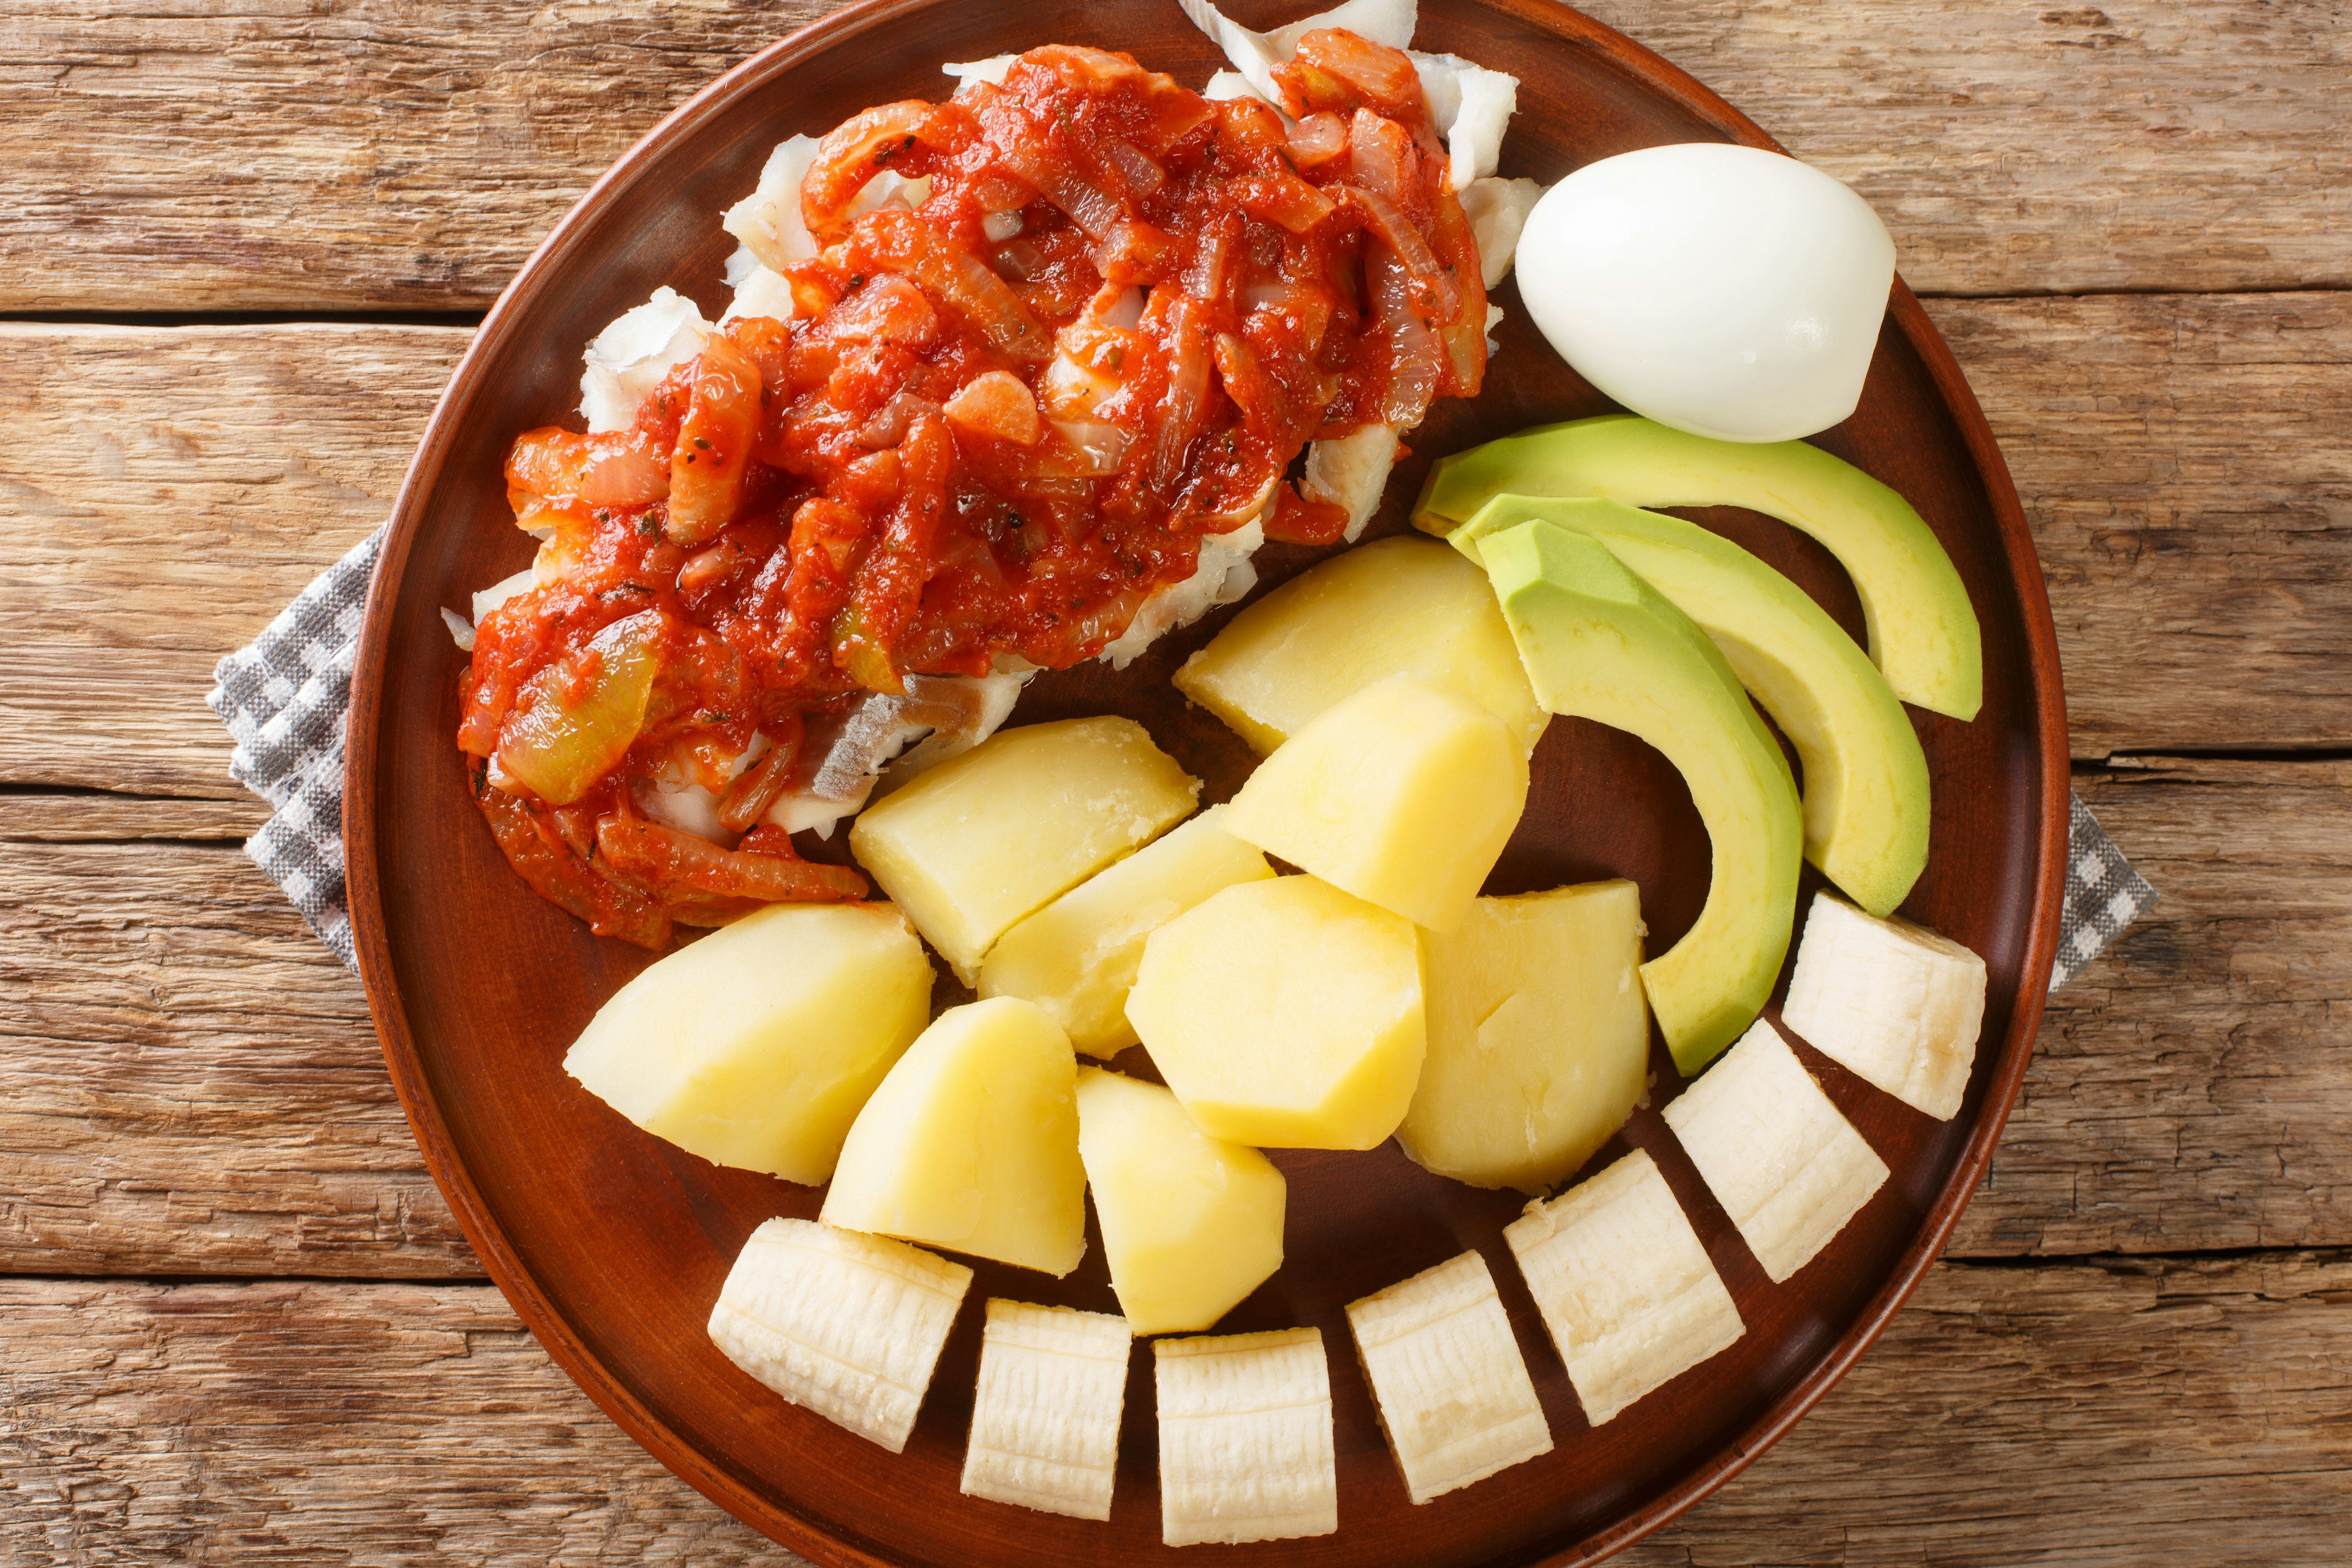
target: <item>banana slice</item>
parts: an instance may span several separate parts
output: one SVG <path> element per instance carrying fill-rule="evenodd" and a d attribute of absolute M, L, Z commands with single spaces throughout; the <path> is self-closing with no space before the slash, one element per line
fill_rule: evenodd
<path fill-rule="evenodd" d="M 1328 1373 L 1319 1330 L 1305 1328 L 1268 1332 L 1157 1341 L 1154 1347 L 1160 1444 L 1163 1542 L 1167 1544 L 1234 1543 L 1329 1534 L 1337 1530 L 1337 1479 Z"/>
<path fill-rule="evenodd" d="M 1651 1155 L 1638 1150 L 1552 1201 L 1535 1203 L 1504 1231 L 1590 1422 L 1596 1427 L 1668 1381 L 1731 1345 L 1745 1331 L 1737 1308 Z"/>
<path fill-rule="evenodd" d="M 1348 1306 L 1348 1317 L 1387 1437 L 1415 1505 L 1551 1450 L 1554 1443 L 1486 1260 L 1473 1250 Z"/>
<path fill-rule="evenodd" d="M 1827 893 L 1817 893 L 1811 907 L 1782 1016 L 1783 1026 L 1868 1082 L 1937 1120 L 1949 1120 L 1959 1108 L 1970 1075 L 1984 1011 L 1988 971 L 1979 954 L 1926 928 L 1902 920 L 1876 918 Z"/>
<path fill-rule="evenodd" d="M 1052 1513 L 1098 1521 L 1109 1518 L 1131 1336 L 1127 1320 L 1116 1316 L 992 1299 L 988 1302 L 970 1441 L 961 1485 L 963 1493 Z"/>
<path fill-rule="evenodd" d="M 753 1233 L 730 1270 L 708 1325 L 710 1337 L 730 1361 L 770 1389 L 895 1453 L 902 1452 L 971 1274 L 971 1269 L 898 1241 L 781 1216 L 765 1222 Z"/>
<path fill-rule="evenodd" d="M 1888 1168 L 1836 1109 L 1770 1022 L 1760 1018 L 1717 1064 L 1664 1110 L 1664 1116 L 1709 1187 L 1774 1282 L 1785 1282 L 1831 1240 L 1886 1180 Z"/>

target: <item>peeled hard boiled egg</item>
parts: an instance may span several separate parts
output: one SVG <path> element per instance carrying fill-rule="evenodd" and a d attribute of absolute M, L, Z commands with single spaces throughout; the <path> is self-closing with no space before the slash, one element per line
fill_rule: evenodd
<path fill-rule="evenodd" d="M 1531 316 L 1557 351 L 1599 390 L 1638 414 L 1692 433 L 1731 441 L 1767 442 L 1807 437 L 1842 421 L 1855 410 L 1895 275 L 1895 247 L 1884 225 L 1863 198 L 1832 177 L 1785 155 L 1743 146 L 1708 143 L 1658 146 L 1607 158 L 1578 170 L 1543 195 L 1528 217 L 1517 252 L 1519 289 Z"/>

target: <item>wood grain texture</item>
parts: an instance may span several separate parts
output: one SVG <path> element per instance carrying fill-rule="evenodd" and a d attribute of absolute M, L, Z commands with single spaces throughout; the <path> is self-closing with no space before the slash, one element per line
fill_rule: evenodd
<path fill-rule="evenodd" d="M 202 702 L 215 658 L 249 637 L 307 581 L 383 518 L 427 412 L 467 339 L 458 329 L 372 326 L 138 329 L 0 325 L 0 409 L 20 436 L 0 457 L 0 781 L 232 797 L 226 735 Z M 2061 641 L 2076 752 L 2352 743 L 2352 453 L 2337 433 L 2352 423 L 2352 296 L 2298 295 L 1941 301 L 1932 306 L 1994 423 L 2036 531 Z"/>
<path fill-rule="evenodd" d="M 247 798 L 226 775 L 227 736 L 203 703 L 216 659 L 257 634 L 294 593 L 383 521 L 425 417 L 469 334 L 457 329 L 330 325 L 177 329 L 0 325 L 0 413 L 16 437 L 0 453 L 0 781 Z"/>
<path fill-rule="evenodd" d="M 359 984 L 310 933 L 279 892 L 232 846 L 16 843 L 0 851 L 0 1268 L 15 1271 L 462 1276 L 479 1272 L 423 1165 L 385 1074 Z"/>
<path fill-rule="evenodd" d="M 2053 995 L 2022 1098 L 1955 1241 L 1955 1251 L 2076 1253 L 2352 1244 L 2352 763 L 2271 763 L 2156 760 L 2075 781 L 2081 794 L 2162 900 L 2074 984 Z"/>
<path fill-rule="evenodd" d="M 8 1368 L 9 1402 L 0 1419 L 0 1560 L 16 1568 L 158 1562 L 413 1564 L 688 1563 L 706 1568 L 796 1563 L 690 1492 L 629 1442 L 551 1365 L 488 1286 L 308 1283 L 190 1285 L 0 1279 L 0 1363 Z M 2335 1564 L 2352 1487 L 2342 1447 L 2352 1384 L 2340 1348 L 2352 1324 L 2352 1262 L 2288 1254 L 2248 1261 L 2141 1260 L 2026 1269 L 1939 1265 L 1877 1347 L 1795 1432 L 1708 1503 L 1617 1561 L 1638 1566 L 1742 1563 L 2146 1564 Z"/>
<path fill-rule="evenodd" d="M 266 823 L 270 811 L 266 803 L 252 795 L 225 800 L 111 794 L 100 791 L 54 792 L 33 788 L 0 792 L 0 842 L 119 843 L 138 841 L 241 842 Z"/>
<path fill-rule="evenodd" d="M 731 65 L 829 8 L 822 0 L 684 0 L 467 5 L 446 0 L 362 0 L 162 8 L 120 0 L 62 11 L 16 0 L 0 8 L 0 310 L 481 309 L 589 182 L 674 106 Z M 1860 0 L 1828 7 L 1795 0 L 1595 0 L 1584 8 L 1688 69 L 1805 157 L 1861 189 L 1894 227 L 1907 279 L 1924 293 L 2265 289 L 2352 284 L 2352 195 L 2340 178 L 2343 83 L 2352 73 L 2352 43 L 2333 0 L 2112 0 L 2105 8 Z"/>
<path fill-rule="evenodd" d="M 1948 301 L 1929 307 L 1984 405 L 2033 523 L 2064 662 L 2073 748 L 2079 757 L 2124 749 L 2341 747 L 2352 742 L 2352 294 Z"/>
<path fill-rule="evenodd" d="M 385 1078 L 360 990 L 252 865 L 226 846 L 16 844 L 0 852 L 0 1272 L 276 1274 L 462 1279 L 478 1271 L 420 1161 Z M 2352 763 L 2152 763 L 2075 781 L 2110 831 L 2163 892 L 2161 903 L 2052 1004 L 2020 1105 L 1951 1247 L 1957 1257 L 2352 1244 Z"/>

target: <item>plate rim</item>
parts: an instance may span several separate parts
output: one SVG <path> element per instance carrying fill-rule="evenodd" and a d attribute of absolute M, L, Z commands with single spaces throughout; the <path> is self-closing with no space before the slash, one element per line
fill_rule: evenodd
<path fill-rule="evenodd" d="M 395 496 L 368 596 L 352 685 L 342 825 L 347 903 L 354 950 L 382 1055 L 426 1166 L 489 1278 L 548 1354 L 633 1441 L 730 1514 L 824 1568 L 905 1568 L 904 1562 L 838 1537 L 752 1490 L 649 1411 L 588 1349 L 515 1254 L 449 1135 L 398 995 L 376 860 L 378 741 L 394 598 L 412 547 L 425 524 L 423 497 L 438 480 L 455 436 L 455 408 L 469 401 L 509 320 L 575 231 L 590 225 L 645 165 L 765 79 L 901 16 L 930 11 L 942 0 L 856 0 L 762 48 L 692 94 L 613 163 L 537 245 L 485 316 L 439 397 Z M 2043 784 L 2031 921 L 2011 1016 L 1976 1126 L 1895 1268 L 1827 1352 L 1719 1449 L 1623 1516 L 1574 1543 L 1528 1560 L 1522 1568 L 1577 1568 L 1612 1555 L 1666 1525 L 1737 1477 L 1815 1405 L 1875 1342 L 1937 1261 L 1982 1179 L 2021 1087 L 2043 1014 L 2055 952 L 2068 839 L 2070 759 L 2061 666 L 2047 589 L 2021 504 L 1989 423 L 1949 347 L 1899 275 L 1886 315 L 1921 360 L 1964 442 L 1993 515 L 2024 625 L 2026 666 L 2038 708 L 2037 750 Z M 1480 5 L 1601 57 L 1616 70 L 1694 113 L 1733 142 L 1782 153 L 1787 150 L 1721 96 L 1648 47 L 1559 0 L 1423 0 Z"/>

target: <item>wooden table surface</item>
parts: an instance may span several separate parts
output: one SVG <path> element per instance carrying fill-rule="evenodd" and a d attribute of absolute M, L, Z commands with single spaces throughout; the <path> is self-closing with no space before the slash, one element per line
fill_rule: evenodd
<path fill-rule="evenodd" d="M 226 777 L 228 740 L 202 703 L 213 663 L 383 518 L 436 391 L 508 274 L 598 171 L 701 83 L 824 8 L 822 1 L 149 0 L 0 4 L 0 1563 L 792 1563 L 643 1456 L 551 1366 L 486 1281 L 420 1162 L 383 1068 L 361 992 L 238 848 L 264 811 Z M 2105 0 L 2109 8 L 1948 0 L 1601 0 L 1588 8 L 1683 66 L 1875 204 L 2003 440 L 2047 573 L 2066 670 L 2076 785 L 2164 900 L 2052 1005 L 2022 1100 L 1950 1251 L 1884 1341 L 1792 1435 L 1719 1495 L 1621 1560 L 1637 1564 L 2352 1563 L 2352 19 L 2341 0 Z"/>

